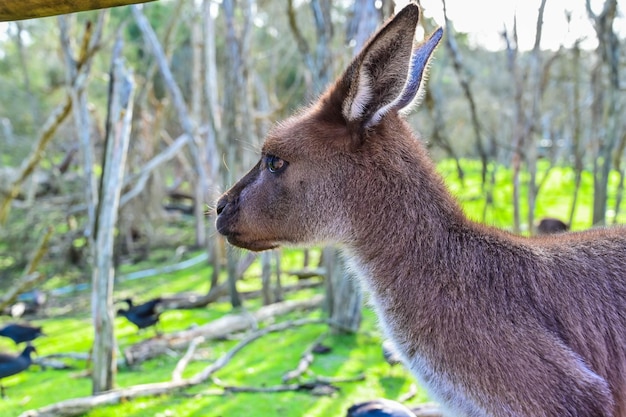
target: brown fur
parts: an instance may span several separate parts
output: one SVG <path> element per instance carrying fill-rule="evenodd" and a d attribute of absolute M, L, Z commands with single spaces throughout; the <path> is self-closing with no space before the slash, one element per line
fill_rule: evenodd
<path fill-rule="evenodd" d="M 411 4 L 384 26 L 334 85 L 315 104 L 274 127 L 263 144 L 261 161 L 217 202 L 217 228 L 232 244 L 257 251 L 283 245 L 340 244 L 371 296 L 386 335 L 394 341 L 406 365 L 444 408 L 453 416 L 615 416 L 626 417 L 626 230 L 622 228 L 593 230 L 547 237 L 523 238 L 469 221 L 443 184 L 425 150 L 398 112 L 405 108 L 405 100 L 395 100 L 400 94 L 418 95 L 418 86 L 405 87 L 406 80 L 421 81 L 423 70 L 441 32 L 413 51 L 418 63 L 408 65 L 419 9 Z M 288 162 L 282 170 L 271 173 L 270 155 Z"/>

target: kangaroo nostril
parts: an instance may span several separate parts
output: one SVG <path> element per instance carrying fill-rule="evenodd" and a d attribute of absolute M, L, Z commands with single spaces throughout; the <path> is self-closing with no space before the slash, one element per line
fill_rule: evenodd
<path fill-rule="evenodd" d="M 220 215 L 222 211 L 223 211 L 227 204 L 227 203 L 226 199 L 220 199 L 217 204 L 216 211 L 218 216 L 219 215 Z"/>

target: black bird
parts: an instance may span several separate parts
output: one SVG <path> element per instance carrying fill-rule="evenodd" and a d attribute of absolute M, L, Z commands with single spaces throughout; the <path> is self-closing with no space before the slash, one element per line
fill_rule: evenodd
<path fill-rule="evenodd" d="M 23 324 L 14 323 L 4 326 L 0 331 L 0 336 L 7 337 L 11 339 L 17 344 L 32 341 L 38 337 L 44 335 L 41 327 L 34 326 Z"/>
<path fill-rule="evenodd" d="M 158 304 L 162 303 L 162 297 L 157 297 L 145 303 L 138 305 L 134 305 L 133 299 L 129 298 L 123 299 L 122 301 L 128 304 L 129 310 L 132 310 L 138 314 L 143 316 L 148 315 L 153 315 L 158 313 L 157 308 Z"/>
<path fill-rule="evenodd" d="M 0 353 L 0 381 L 6 377 L 17 374 L 27 369 L 32 364 L 31 354 L 37 351 L 33 346 L 29 344 L 25 348 L 20 355 L 16 356 Z M 3 399 L 5 396 L 5 387 L 0 383 L 0 392 Z"/>
<path fill-rule="evenodd" d="M 159 321 L 160 313 L 157 309 L 158 304 L 163 300 L 159 297 L 142 304 L 134 306 L 132 299 L 129 298 L 122 300 L 128 304 L 128 309 L 118 309 L 117 314 L 125 317 L 139 329 L 143 329 L 157 324 Z"/>
<path fill-rule="evenodd" d="M 417 417 L 410 409 L 398 402 L 386 399 L 377 399 L 356 404 L 350 407 L 347 411 L 346 417 Z"/>

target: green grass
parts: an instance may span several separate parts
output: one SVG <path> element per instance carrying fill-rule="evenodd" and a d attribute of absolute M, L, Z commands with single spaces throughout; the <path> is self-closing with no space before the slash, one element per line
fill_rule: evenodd
<path fill-rule="evenodd" d="M 451 159 L 438 163 L 438 169 L 446 181 L 451 191 L 460 201 L 467 215 L 474 220 L 505 229 L 513 228 L 513 196 L 512 171 L 501 166 L 496 168 L 495 183 L 493 190 L 493 200 L 490 205 L 485 202 L 480 176 L 481 166 L 479 161 L 467 160 L 461 161 L 466 177 L 463 184 L 458 180 L 455 164 Z M 546 217 L 555 217 L 568 222 L 574 195 L 575 183 L 575 174 L 572 168 L 556 166 L 549 170 L 546 161 L 540 161 L 538 179 L 548 175 L 538 194 L 535 211 L 535 219 Z M 583 230 L 592 226 L 593 189 L 593 174 L 586 171 L 583 173 L 574 216 L 571 226 L 571 230 Z M 607 204 L 607 223 L 626 223 L 626 214 L 623 209 L 616 214 L 613 209 L 617 195 L 618 173 L 614 171 L 609 176 L 609 194 Z M 520 202 L 522 230 L 526 232 L 530 229 L 526 221 L 528 216 L 527 193 L 528 173 L 522 173 L 521 178 Z"/>
<path fill-rule="evenodd" d="M 365 373 L 365 381 L 337 383 L 340 391 L 332 397 L 319 397 L 307 392 L 289 392 L 269 394 L 251 393 L 216 395 L 217 387 L 210 382 L 184 391 L 152 398 L 144 398 L 92 410 L 86 417 L 120 416 L 155 416 L 164 417 L 187 416 L 228 416 L 343 417 L 347 408 L 355 402 L 376 397 L 396 399 L 409 390 L 413 380 L 399 365 L 392 369 L 382 359 L 380 332 L 373 312 L 366 306 L 361 331 L 355 335 L 328 336 L 323 342 L 333 348 L 329 355 L 317 355 L 311 369 L 317 375 L 348 378 Z M 267 335 L 245 348 L 224 368 L 214 375 L 226 384 L 261 387 L 281 384 L 282 374 L 296 367 L 301 354 L 327 327 L 320 325 L 308 325 L 296 329 Z M 40 407 L 66 399 L 89 395 L 91 391 L 91 381 L 84 373 L 86 364 L 82 361 L 68 361 L 75 367 L 71 370 L 42 370 L 35 365 L 27 371 L 3 380 L 9 398 L 0 401 L 0 417 L 16 416 L 29 409 Z M 47 336 L 37 340 L 35 345 L 40 355 L 67 352 L 88 352 L 94 337 L 90 316 L 90 292 L 86 291 L 68 295 L 56 301 L 48 317 L 35 319 L 34 323 L 44 326 Z M 210 266 L 202 264 L 185 270 L 144 279 L 116 282 L 114 299 L 130 296 L 143 301 L 159 295 L 185 292 L 206 293 L 209 287 Z M 572 200 L 573 172 L 566 168 L 553 168 L 537 200 L 536 217 L 553 216 L 567 220 Z M 473 161 L 462 161 L 467 176 L 464 185 L 459 184 L 454 166 L 449 160 L 438 165 L 440 171 L 470 217 L 481 221 L 485 205 L 479 177 L 480 165 Z M 132 369 L 121 367 L 116 377 L 118 387 L 169 380 L 182 351 L 148 361 Z M 233 311 L 228 302 L 220 301 L 202 309 L 167 311 L 162 315 L 161 328 L 162 332 L 172 332 L 207 323 Z M 485 222 L 503 228 L 512 228 L 512 201 L 511 173 L 502 167 L 497 170 L 493 203 L 487 208 Z M 195 360 L 190 364 L 184 376 L 188 377 L 212 363 L 236 344 L 237 340 L 208 341 L 198 347 Z M 591 219 L 592 177 L 585 173 L 572 229 L 589 228 Z M 139 332 L 122 318 L 115 318 L 117 343 L 121 350 L 154 334 L 153 330 Z M 172 263 L 172 251 L 154 251 L 149 260 L 133 265 L 124 265 L 117 274 L 122 274 Z M 248 270 L 244 279 L 238 283 L 240 290 L 259 289 L 260 264 L 256 263 Z M 282 271 L 298 268 L 303 263 L 301 251 L 284 250 L 282 260 Z M 68 278 L 59 275 L 49 279 L 44 286 L 47 290 L 68 284 Z M 0 351 L 15 353 L 19 350 L 8 339 L 0 338 Z M 320 289 L 287 295 L 287 299 L 301 299 L 319 293 Z M 280 320 L 304 317 L 320 317 L 320 311 L 303 314 L 291 314 Z M 611 177 L 609 208 L 614 203 L 616 175 Z M 424 391 L 420 389 L 410 405 L 428 401 Z M 243 303 L 248 310 L 261 307 L 260 300 L 248 300 Z M 0 259 L 0 266 L 10 262 L 9 257 Z M 616 219 L 623 222 L 624 214 L 620 212 Z"/>
<path fill-rule="evenodd" d="M 269 394 L 245 393 L 222 396 L 215 394 L 216 388 L 211 382 L 175 394 L 129 401 L 122 404 L 95 409 L 85 416 L 234 416 L 243 415 L 266 416 L 343 416 L 347 407 L 354 402 L 373 397 L 396 398 L 409 390 L 412 381 L 408 373 L 398 366 L 391 370 L 382 358 L 380 333 L 373 313 L 366 307 L 361 333 L 356 335 L 328 336 L 323 342 L 333 348 L 329 355 L 317 355 L 311 369 L 317 375 L 351 378 L 365 372 L 366 381 L 336 383 L 341 390 L 333 397 L 314 396 L 307 392 L 293 392 Z M 254 342 L 238 354 L 226 367 L 214 375 L 226 384 L 262 387 L 281 384 L 282 374 L 296 367 L 302 353 L 316 338 L 328 330 L 324 325 L 308 325 L 293 330 L 270 334 Z M 68 361 L 76 368 L 71 370 L 42 370 L 35 366 L 20 374 L 7 378 L 3 382 L 7 389 L 8 398 L 0 402 L 0 416 L 16 416 L 25 411 L 63 400 L 91 394 L 91 380 L 84 375 L 85 363 L 81 361 Z M 34 324 L 43 325 L 47 336 L 34 341 L 40 356 L 62 352 L 86 352 L 90 349 L 93 336 L 88 303 L 89 291 L 68 296 L 57 307 L 61 313 L 63 304 L 83 305 L 60 316 L 33 320 Z M 149 278 L 121 282 L 116 285 L 115 299 L 133 296 L 143 300 L 165 293 L 192 292 L 207 292 L 210 267 L 199 265 L 186 270 Z M 169 380 L 182 352 L 175 355 L 167 355 L 142 363 L 135 369 L 120 368 L 116 377 L 117 387 Z M 161 320 L 161 331 L 172 332 L 207 323 L 233 311 L 227 302 L 219 302 L 202 309 L 165 311 Z M 235 345 L 237 340 L 208 341 L 198 347 L 196 360 L 189 365 L 184 376 L 189 377 L 209 365 Z M 115 318 L 117 343 L 121 350 L 154 334 L 152 329 L 140 333 L 123 318 Z M 258 289 L 260 265 L 254 264 L 239 285 L 241 290 Z M 282 270 L 294 269 L 302 264 L 302 251 L 288 250 L 283 255 Z M 0 351 L 17 353 L 18 349 L 8 339 L 0 338 Z M 322 290 L 316 289 L 287 295 L 288 300 L 309 297 Z M 317 312 L 290 314 L 280 320 L 304 317 L 318 318 L 323 313 Z M 248 300 L 243 302 L 247 309 L 254 310 L 261 306 L 260 300 Z M 421 391 L 414 403 L 426 400 Z M 124 273 L 139 269 L 134 266 L 119 272 Z M 286 278 L 285 284 L 295 282 Z"/>

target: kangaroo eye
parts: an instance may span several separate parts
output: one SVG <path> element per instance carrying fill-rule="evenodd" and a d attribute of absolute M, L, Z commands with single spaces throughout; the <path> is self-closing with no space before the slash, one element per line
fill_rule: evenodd
<path fill-rule="evenodd" d="M 279 173 L 283 171 L 287 166 L 288 162 L 276 156 L 272 155 L 267 155 L 265 158 L 266 165 L 268 169 L 271 173 Z"/>

